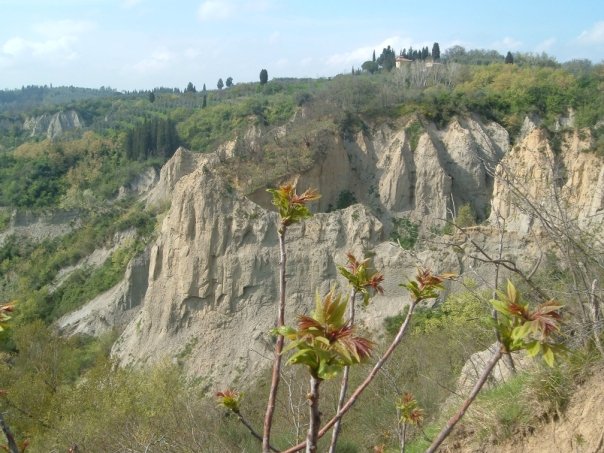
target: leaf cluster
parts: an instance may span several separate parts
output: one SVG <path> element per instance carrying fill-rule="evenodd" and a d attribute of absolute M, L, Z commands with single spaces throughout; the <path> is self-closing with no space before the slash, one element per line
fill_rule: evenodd
<path fill-rule="evenodd" d="M 272 203 L 278 208 L 281 220 L 281 232 L 288 226 L 310 217 L 312 214 L 306 205 L 309 202 L 320 199 L 320 195 L 316 189 L 308 189 L 300 195 L 297 194 L 295 185 L 291 184 L 285 184 L 275 189 L 267 189 L 268 192 L 272 193 L 273 197 Z"/>
<path fill-rule="evenodd" d="M 443 284 L 444 280 L 451 279 L 455 275 L 447 273 L 440 275 L 434 275 L 427 269 L 419 269 L 415 279 L 416 280 L 411 280 L 405 284 L 398 285 L 407 289 L 412 298 L 412 301 L 415 305 L 423 300 L 433 299 L 438 297 L 438 290 L 444 289 Z"/>
<path fill-rule="evenodd" d="M 278 332 L 290 340 L 283 352 L 298 349 L 288 360 L 288 364 L 299 364 L 307 366 L 312 376 L 322 380 L 334 377 L 346 366 L 360 363 L 371 355 L 373 343 L 369 340 L 356 334 L 356 330 L 345 318 L 347 300 L 333 287 L 324 298 L 316 295 L 316 306 L 311 316 L 299 315 L 297 328 L 287 327 L 280 328 Z"/>
<path fill-rule="evenodd" d="M 561 346 L 555 343 L 554 336 L 560 330 L 561 312 L 562 305 L 553 299 L 539 305 L 534 309 L 530 309 L 528 303 L 522 302 L 519 294 L 514 285 L 508 280 L 506 294 L 500 294 L 498 300 L 492 300 L 491 303 L 498 314 L 496 325 L 503 345 L 507 352 L 526 350 L 529 356 L 533 357 L 541 353 L 544 360 L 549 366 L 554 366 L 555 353 L 561 351 Z"/>
<path fill-rule="evenodd" d="M 5 328 L 6 324 L 11 318 L 12 317 L 8 314 L 11 313 L 14 309 L 14 304 L 9 303 L 1 305 L 0 306 L 0 332 L 2 332 Z"/>
<path fill-rule="evenodd" d="M 242 399 L 243 394 L 233 390 L 228 389 L 217 393 L 216 394 L 217 401 L 219 406 L 222 406 L 231 411 L 235 413 L 239 413 L 240 409 L 240 403 Z"/>
<path fill-rule="evenodd" d="M 417 426 L 423 421 L 424 413 L 423 409 L 419 405 L 416 399 L 412 394 L 407 392 L 403 394 L 403 395 L 397 403 L 396 406 L 399 411 L 400 415 L 400 422 L 404 424 L 408 424 Z"/>
<path fill-rule="evenodd" d="M 384 275 L 371 267 L 369 258 L 362 260 L 358 260 L 350 251 L 347 255 L 347 264 L 344 266 L 337 266 L 338 270 L 342 276 L 346 278 L 353 289 L 355 293 L 362 294 L 364 306 L 368 305 L 371 295 L 376 293 L 383 294 L 384 291 L 381 285 L 384 279 Z"/>

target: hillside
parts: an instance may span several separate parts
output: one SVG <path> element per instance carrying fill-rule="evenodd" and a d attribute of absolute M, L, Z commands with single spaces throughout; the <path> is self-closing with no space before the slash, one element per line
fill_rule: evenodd
<path fill-rule="evenodd" d="M 231 419 L 220 428 L 208 420 L 218 416 L 213 402 L 199 396 L 232 387 L 265 394 L 274 339 L 271 334 L 278 291 L 278 217 L 265 189 L 287 181 L 318 188 L 323 197 L 313 206 L 313 217 L 288 229 L 287 318 L 310 311 L 315 293 L 324 294 L 335 280 L 347 287 L 337 270 L 349 252 L 368 258 L 384 275 L 384 290 L 359 314 L 361 326 L 383 348 L 410 299 L 400 287 L 421 265 L 437 273 L 452 272 L 458 276 L 434 304 L 423 308 L 408 343 L 379 382 L 372 415 L 354 410 L 341 447 L 360 452 L 381 444 L 395 449 L 397 423 L 391 399 L 400 394 L 399 381 L 416 394 L 430 422 L 437 422 L 465 361 L 495 341 L 488 320 L 492 286 L 513 279 L 532 306 L 546 297 L 558 299 L 567 307 L 561 341 L 573 353 L 598 357 L 596 336 L 602 334 L 597 309 L 602 296 L 604 189 L 602 66 L 580 74 L 563 68 L 499 65 L 478 66 L 450 64 L 431 77 L 418 79 L 415 70 L 337 77 L 330 80 L 274 80 L 265 85 L 241 84 L 227 90 L 202 93 L 156 92 L 152 103 L 147 93 L 81 93 L 64 103 L 41 102 L 21 108 L 3 105 L 0 129 L 0 300 L 17 301 L 11 329 L 1 334 L 3 353 L 1 387 L 9 390 L 2 407 L 19 437 L 32 439 L 32 452 L 78 444 L 90 452 L 154 444 L 172 451 L 239 451 L 256 445 Z M 297 442 L 304 422 L 281 401 L 277 441 L 284 447 Z M 292 372 L 289 382 L 289 407 L 305 406 L 301 377 Z M 111 405 L 100 404 L 96 384 L 123 387 Z M 248 410 L 255 424 L 260 424 L 263 401 L 250 401 Z M 115 433 L 104 440 L 98 417 L 109 417 Z M 174 422 L 189 410 L 191 429 Z M 131 414 L 132 424 L 119 425 Z"/>

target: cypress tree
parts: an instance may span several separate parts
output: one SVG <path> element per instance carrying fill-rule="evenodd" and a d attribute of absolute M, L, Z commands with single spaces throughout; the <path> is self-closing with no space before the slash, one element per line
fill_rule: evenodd
<path fill-rule="evenodd" d="M 514 62 L 513 56 L 510 51 L 508 51 L 505 58 L 505 64 L 513 64 Z"/>
<path fill-rule="evenodd" d="M 438 42 L 436 42 L 433 44 L 432 51 L 432 57 L 433 61 L 439 61 L 440 59 L 440 48 Z"/>
<path fill-rule="evenodd" d="M 268 82 L 268 73 L 266 69 L 262 69 L 260 72 L 259 79 L 260 77 L 260 84 L 264 85 L 265 84 Z"/>

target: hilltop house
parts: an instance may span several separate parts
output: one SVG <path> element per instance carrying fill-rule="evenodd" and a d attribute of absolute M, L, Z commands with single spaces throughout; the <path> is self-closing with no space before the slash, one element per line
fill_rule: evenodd
<path fill-rule="evenodd" d="M 400 55 L 396 57 L 395 62 L 396 68 L 400 68 L 403 64 L 407 63 L 411 63 L 413 60 L 407 58 Z"/>

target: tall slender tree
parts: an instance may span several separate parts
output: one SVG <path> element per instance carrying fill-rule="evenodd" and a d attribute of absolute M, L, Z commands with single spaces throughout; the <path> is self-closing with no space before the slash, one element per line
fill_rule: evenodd
<path fill-rule="evenodd" d="M 432 51 L 431 54 L 433 61 L 439 61 L 440 59 L 440 50 L 439 43 L 435 41 L 432 47 Z"/>
<path fill-rule="evenodd" d="M 513 64 L 514 62 L 513 56 L 510 51 L 508 51 L 505 58 L 505 63 L 508 64 Z"/>
<path fill-rule="evenodd" d="M 268 82 L 268 73 L 266 69 L 262 69 L 260 72 L 259 79 L 260 77 L 260 84 L 264 85 L 265 84 Z"/>

